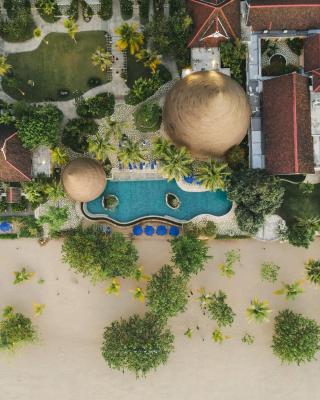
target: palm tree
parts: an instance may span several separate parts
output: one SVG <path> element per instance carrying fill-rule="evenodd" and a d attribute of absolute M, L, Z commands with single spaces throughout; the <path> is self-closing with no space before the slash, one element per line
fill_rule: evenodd
<path fill-rule="evenodd" d="M 308 218 L 296 217 L 297 225 L 304 227 L 311 230 L 316 231 L 320 228 L 320 217 L 310 217 Z"/>
<path fill-rule="evenodd" d="M 40 28 L 38 27 L 33 30 L 33 34 L 34 38 L 40 38 L 42 34 L 42 32 Z"/>
<path fill-rule="evenodd" d="M 132 293 L 133 293 L 134 300 L 135 299 L 136 299 L 142 302 L 146 301 L 145 300 L 145 295 L 143 289 L 139 287 L 136 288 L 129 291 Z"/>
<path fill-rule="evenodd" d="M 169 147 L 167 152 L 161 160 L 161 170 L 163 174 L 169 181 L 173 179 L 179 180 L 186 176 L 190 175 L 192 171 L 191 167 L 193 160 L 188 150 L 184 147 L 178 148 L 173 145 Z"/>
<path fill-rule="evenodd" d="M 174 145 L 168 140 L 163 137 L 156 137 L 156 138 L 152 143 L 152 153 L 154 158 L 157 159 L 161 159 L 169 152 L 169 148 Z"/>
<path fill-rule="evenodd" d="M 99 161 L 105 162 L 108 158 L 110 154 L 111 153 L 115 151 L 116 151 L 115 147 L 111 144 L 108 136 L 99 133 L 95 135 L 93 135 L 88 137 L 88 152 L 93 155 Z"/>
<path fill-rule="evenodd" d="M 144 66 L 150 68 L 153 74 L 154 73 L 155 73 L 161 61 L 160 62 L 160 58 L 158 55 L 155 51 L 150 51 L 150 52 L 146 49 L 142 49 L 136 54 L 136 58 L 140 61 L 143 62 Z"/>
<path fill-rule="evenodd" d="M 205 188 L 211 191 L 215 191 L 219 189 L 224 189 L 225 185 L 226 178 L 231 174 L 226 163 L 221 163 L 211 158 L 208 162 L 203 163 L 199 165 L 196 174 L 197 178 L 202 184 Z"/>
<path fill-rule="evenodd" d="M 73 18 L 69 18 L 64 20 L 64 25 L 67 30 L 67 32 L 72 39 L 76 42 L 75 37 L 75 36 L 78 31 L 78 26 L 75 22 Z"/>
<path fill-rule="evenodd" d="M 37 5 L 43 12 L 45 14 L 49 16 L 53 15 L 56 5 L 56 1 L 54 0 L 38 0 Z"/>
<path fill-rule="evenodd" d="M 125 143 L 120 149 L 118 153 L 118 157 L 119 161 L 123 163 L 126 167 L 130 164 L 128 163 L 138 163 L 144 161 L 144 155 L 140 147 L 140 143 L 139 142 L 135 142 L 130 139 L 128 139 Z"/>
<path fill-rule="evenodd" d="M 305 265 L 306 275 L 308 280 L 313 283 L 317 285 L 320 285 L 320 260 L 310 259 L 305 263 Z"/>
<path fill-rule="evenodd" d="M 123 23 L 122 25 L 115 29 L 115 33 L 121 37 L 116 44 L 120 51 L 128 50 L 130 53 L 132 55 L 138 52 L 144 41 L 144 37 L 143 37 L 142 33 L 138 32 L 136 23 L 130 25 L 127 23 Z"/>
<path fill-rule="evenodd" d="M 223 334 L 223 332 L 218 328 L 214 330 L 212 334 L 212 340 L 217 343 L 222 344 L 226 339 L 230 339 L 230 337 Z"/>
<path fill-rule="evenodd" d="M 108 52 L 101 47 L 98 47 L 92 55 L 91 58 L 93 65 L 98 66 L 100 67 L 101 71 L 105 71 L 112 65 L 112 61 L 111 60 L 112 56 L 110 52 Z"/>
<path fill-rule="evenodd" d="M 143 268 L 142 267 L 138 267 L 133 274 L 133 278 L 138 282 L 143 280 L 147 281 L 151 279 L 152 278 L 148 275 L 144 274 Z"/>
<path fill-rule="evenodd" d="M 54 181 L 46 186 L 45 192 L 48 196 L 49 199 L 53 200 L 57 200 L 62 198 L 65 197 L 65 193 L 63 187 L 61 183 L 57 181 Z"/>
<path fill-rule="evenodd" d="M 119 295 L 120 293 L 120 284 L 118 280 L 114 278 L 111 283 L 109 287 L 107 288 L 106 289 L 106 293 L 111 294 Z"/>
<path fill-rule="evenodd" d="M 279 295 L 285 295 L 287 300 L 293 300 L 300 294 L 304 292 L 304 291 L 301 286 L 301 284 L 304 282 L 302 281 L 297 281 L 291 284 L 283 283 L 283 287 L 282 288 L 275 291 L 274 290 L 274 294 Z"/>
<path fill-rule="evenodd" d="M 69 161 L 69 157 L 68 153 L 65 148 L 61 147 L 55 147 L 51 152 L 51 160 L 53 165 L 62 166 L 68 163 Z"/>
<path fill-rule="evenodd" d="M 272 311 L 269 307 L 269 303 L 266 301 L 260 301 L 256 298 L 254 298 L 251 302 L 250 306 L 247 309 L 247 316 L 249 321 L 255 320 L 256 322 L 261 323 L 265 321 L 268 321 L 268 314 L 272 312 Z"/>
<path fill-rule="evenodd" d="M 24 267 L 19 271 L 15 271 L 14 274 L 15 278 L 13 284 L 20 284 L 31 279 L 35 274 L 35 272 L 26 271 L 28 270 Z"/>
<path fill-rule="evenodd" d="M 124 121 L 116 121 L 114 120 L 110 117 L 106 117 L 103 122 L 103 129 L 107 135 L 116 139 L 117 140 L 121 140 L 123 136 L 123 129 L 127 127 L 128 123 Z"/>
<path fill-rule="evenodd" d="M 3 76 L 7 74 L 8 72 L 12 67 L 12 66 L 7 63 L 7 58 L 4 56 L 0 56 L 0 76 Z"/>
<path fill-rule="evenodd" d="M 36 317 L 40 316 L 43 312 L 45 307 L 45 304 L 33 303 L 34 316 Z"/>

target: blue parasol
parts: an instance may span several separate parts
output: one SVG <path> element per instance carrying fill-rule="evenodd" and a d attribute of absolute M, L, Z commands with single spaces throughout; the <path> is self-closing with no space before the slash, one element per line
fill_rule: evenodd
<path fill-rule="evenodd" d="M 0 224 L 0 230 L 3 232 L 8 232 L 12 230 L 12 226 L 9 222 L 5 221 L 1 223 Z"/>
<path fill-rule="evenodd" d="M 144 233 L 149 236 L 152 236 L 154 234 L 155 230 L 152 226 L 148 225 L 144 228 Z"/>
<path fill-rule="evenodd" d="M 143 233 L 143 229 L 142 229 L 141 225 L 135 225 L 132 230 L 133 235 L 138 236 L 139 236 Z"/>
<path fill-rule="evenodd" d="M 160 236 L 163 236 L 167 234 L 167 228 L 163 225 L 159 225 L 156 230 L 156 234 Z"/>
<path fill-rule="evenodd" d="M 194 178 L 191 174 L 190 176 L 186 176 L 183 178 L 186 183 L 192 184 L 194 182 Z"/>
<path fill-rule="evenodd" d="M 169 230 L 169 234 L 172 236 L 178 236 L 180 233 L 180 229 L 176 226 L 171 226 Z"/>

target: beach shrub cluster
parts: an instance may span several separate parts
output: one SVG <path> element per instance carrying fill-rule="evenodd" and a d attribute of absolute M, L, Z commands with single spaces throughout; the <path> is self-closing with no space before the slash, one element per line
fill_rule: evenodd
<path fill-rule="evenodd" d="M 4 40 L 11 42 L 20 42 L 25 41 L 33 37 L 33 31 L 36 27 L 36 26 L 32 17 L 31 12 L 30 2 L 27 0 L 4 0 L 3 5 L 7 13 L 8 19 L 1 19 L 0 24 L 0 33 Z"/>
<path fill-rule="evenodd" d="M 155 132 L 160 128 L 162 111 L 161 107 L 154 103 L 148 103 L 148 102 L 138 107 L 134 114 L 134 119 L 136 128 L 141 132 Z"/>
<path fill-rule="evenodd" d="M 102 118 L 107 116 L 111 116 L 114 112 L 115 99 L 113 93 L 101 93 L 94 97 L 84 98 L 77 99 L 76 104 L 76 111 L 79 116 L 85 118 Z"/>
<path fill-rule="evenodd" d="M 73 150 L 78 153 L 85 153 L 88 149 L 88 136 L 97 134 L 98 128 L 96 123 L 93 119 L 85 118 L 76 118 L 68 121 L 64 128 L 62 135 L 62 143 Z"/>
<path fill-rule="evenodd" d="M 100 8 L 99 15 L 103 20 L 107 20 L 111 18 L 113 13 L 112 0 L 100 0 Z"/>

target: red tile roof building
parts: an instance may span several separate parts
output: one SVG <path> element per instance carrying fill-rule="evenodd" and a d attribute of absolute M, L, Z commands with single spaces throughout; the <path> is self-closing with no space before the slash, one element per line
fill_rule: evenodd
<path fill-rule="evenodd" d="M 313 70 L 320 68 L 320 34 L 316 34 L 305 38 L 304 43 L 304 68 L 305 72 L 310 72 Z"/>
<path fill-rule="evenodd" d="M 4 125 L 0 125 L 0 181 L 9 182 L 18 182 L 31 180 L 32 161 L 30 152 L 23 147 L 14 129 Z"/>
<path fill-rule="evenodd" d="M 314 173 L 314 167 L 313 144 L 311 133 L 311 122 L 309 78 L 294 73 L 263 81 L 263 128 L 265 139 L 265 162 L 267 171 L 273 174 L 285 174 Z"/>
<path fill-rule="evenodd" d="M 312 74 L 313 80 L 313 91 L 315 92 L 319 92 L 320 94 L 320 69 L 316 69 L 318 70 L 313 70 Z"/>
<path fill-rule="evenodd" d="M 252 0 L 248 2 L 248 20 L 247 24 L 252 27 L 252 31 L 258 31 L 269 30 L 273 31 L 282 30 L 306 30 L 319 28 L 320 24 L 320 0 Z"/>
<path fill-rule="evenodd" d="M 187 7 L 193 19 L 194 25 L 194 31 L 189 43 L 188 47 L 218 47 L 220 43 L 229 39 L 233 39 L 240 38 L 241 33 L 240 24 L 240 0 L 209 0 L 205 1 L 201 0 L 187 0 Z"/>

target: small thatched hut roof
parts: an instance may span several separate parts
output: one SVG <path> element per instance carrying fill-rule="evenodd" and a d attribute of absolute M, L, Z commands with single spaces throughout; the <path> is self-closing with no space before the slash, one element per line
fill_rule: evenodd
<path fill-rule="evenodd" d="M 246 93 L 236 81 L 225 75 L 215 71 L 206 71 L 193 73 L 178 81 L 170 91 L 166 97 L 163 114 L 163 120 L 165 132 L 177 146 L 186 146 L 196 158 L 205 158 L 211 156 L 223 156 L 231 147 L 240 143 L 247 133 L 251 112 Z"/>
<path fill-rule="evenodd" d="M 106 176 L 103 168 L 97 161 L 87 158 L 79 158 L 70 162 L 63 171 L 62 176 L 62 182 L 65 191 L 70 198 L 76 201 L 85 202 L 90 201 L 101 195 L 105 188 L 106 184 Z"/>

